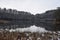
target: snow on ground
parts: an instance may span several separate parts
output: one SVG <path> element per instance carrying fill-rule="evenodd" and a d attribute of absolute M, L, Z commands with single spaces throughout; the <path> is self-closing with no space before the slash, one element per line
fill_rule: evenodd
<path fill-rule="evenodd" d="M 13 31 L 22 32 L 39 32 L 39 33 L 43 32 L 47 32 L 47 30 L 45 30 L 45 29 L 40 27 L 36 27 L 34 24 L 33 26 L 25 28 L 20 28 L 12 29 L 8 30 L 11 32 Z"/>

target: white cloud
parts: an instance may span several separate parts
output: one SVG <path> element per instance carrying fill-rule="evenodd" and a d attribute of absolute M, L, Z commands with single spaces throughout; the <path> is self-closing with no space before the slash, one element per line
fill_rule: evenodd
<path fill-rule="evenodd" d="M 41 13 L 49 9 L 53 9 L 59 6 L 60 6 L 60 4 L 59 0 L 55 1 L 57 0 L 0 0 L 0 7 L 5 8 L 3 7 L 15 9 L 22 11 L 25 11 L 33 13 L 31 14 Z"/>

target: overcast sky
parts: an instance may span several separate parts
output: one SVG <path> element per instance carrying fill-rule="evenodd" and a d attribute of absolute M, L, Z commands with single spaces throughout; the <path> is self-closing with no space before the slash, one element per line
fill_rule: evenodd
<path fill-rule="evenodd" d="M 25 11 L 33 13 L 31 14 L 42 13 L 47 10 L 54 9 L 57 7 L 60 7 L 60 0 L 0 0 L 0 6 L 1 8 L 5 8 L 10 9 L 8 8 L 15 9 L 16 9 L 20 11 Z"/>

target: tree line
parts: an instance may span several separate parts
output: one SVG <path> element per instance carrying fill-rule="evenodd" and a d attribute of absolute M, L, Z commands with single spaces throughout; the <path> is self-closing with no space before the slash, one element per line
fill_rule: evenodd
<path fill-rule="evenodd" d="M 1 26 L 7 26 L 8 25 L 8 26 L 10 25 L 11 26 L 11 25 L 19 25 L 15 27 L 22 27 L 23 28 L 23 27 L 29 27 L 29 26 L 34 25 L 38 26 L 38 27 L 42 27 L 48 30 L 55 30 L 57 28 L 58 30 L 60 30 L 60 27 L 59 26 L 60 26 L 60 7 L 56 9 L 53 10 L 49 10 L 44 13 L 41 14 L 36 14 L 36 15 L 34 15 L 29 12 L 25 12 L 25 11 L 17 11 L 16 9 L 6 9 L 6 8 L 2 9 L 0 8 L 0 20 L 2 20 L 5 21 L 6 23 L 3 22 L 0 22 L 0 24 Z M 13 26 L 12 28 L 14 28 Z M 6 21 L 7 21 L 7 22 Z M 5 27 L 6 28 L 6 27 Z"/>

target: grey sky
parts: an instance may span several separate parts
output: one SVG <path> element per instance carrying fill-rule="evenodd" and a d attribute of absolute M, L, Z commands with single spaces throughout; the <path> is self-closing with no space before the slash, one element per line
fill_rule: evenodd
<path fill-rule="evenodd" d="M 20 11 L 25 11 L 33 13 L 31 14 L 41 13 L 47 10 L 54 9 L 57 7 L 60 7 L 60 0 L 0 0 L 0 6 L 1 8 L 5 8 L 10 9 L 8 8 L 15 9 L 16 9 Z"/>

